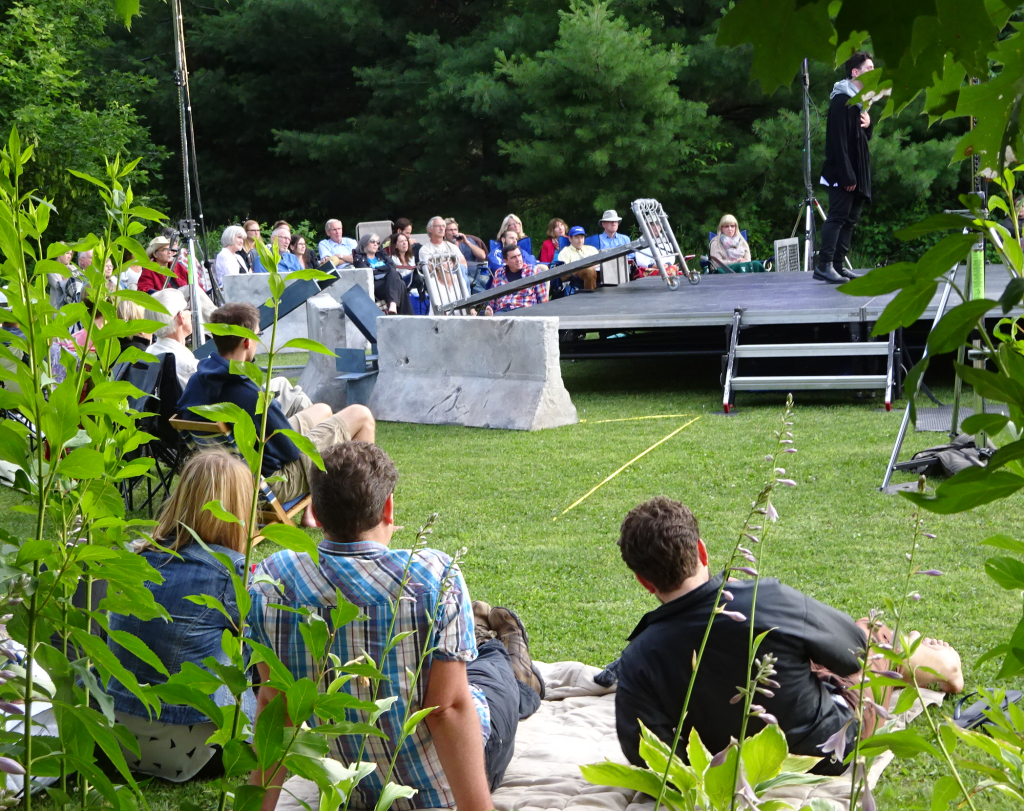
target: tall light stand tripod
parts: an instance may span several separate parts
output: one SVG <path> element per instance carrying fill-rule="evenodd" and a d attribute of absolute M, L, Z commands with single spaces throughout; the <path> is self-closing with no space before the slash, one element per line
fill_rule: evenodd
<path fill-rule="evenodd" d="M 791 236 L 794 237 L 803 221 L 803 239 L 804 243 L 803 270 L 808 272 L 813 269 L 813 259 L 815 252 L 816 228 L 814 217 L 816 213 L 824 223 L 826 215 L 814 192 L 815 188 L 812 167 L 811 136 L 811 103 L 809 89 L 810 84 L 808 62 L 805 57 L 801 72 L 801 81 L 803 96 L 802 106 L 803 110 L 804 133 L 803 156 L 802 164 L 805 194 L 805 198 L 801 203 Z M 847 268 L 852 270 L 852 265 L 847 257 L 843 261 Z"/>

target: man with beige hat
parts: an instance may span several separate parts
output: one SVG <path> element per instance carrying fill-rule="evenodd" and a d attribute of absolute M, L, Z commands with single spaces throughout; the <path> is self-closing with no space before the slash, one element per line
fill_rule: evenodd
<path fill-rule="evenodd" d="M 598 244 L 595 246 L 600 250 L 604 250 L 629 243 L 629 239 L 624 235 L 618 233 L 619 225 L 621 218 L 614 209 L 610 209 L 605 211 L 599 223 L 603 230 L 598 236 Z"/>
<path fill-rule="evenodd" d="M 166 289 L 178 289 L 185 298 L 186 302 L 190 302 L 190 287 L 188 282 L 187 269 L 184 264 L 175 261 L 178 251 L 177 245 L 172 243 L 166 236 L 157 236 L 151 240 L 146 249 L 147 258 L 166 269 L 174 271 L 172 275 L 165 276 L 148 268 L 143 270 L 138 278 L 137 289 L 144 292 L 151 292 Z M 205 292 L 199 288 L 199 307 L 203 322 L 206 323 L 216 307 Z"/>

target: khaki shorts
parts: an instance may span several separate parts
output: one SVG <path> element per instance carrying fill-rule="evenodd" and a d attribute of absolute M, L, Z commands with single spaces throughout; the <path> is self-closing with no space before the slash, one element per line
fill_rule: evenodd
<path fill-rule="evenodd" d="M 351 440 L 351 434 L 348 425 L 339 413 L 314 426 L 306 413 L 300 413 L 288 419 L 294 430 L 311 440 L 317 449 L 321 452 L 334 445 Z M 272 475 L 286 475 L 287 481 L 273 482 L 270 487 L 281 503 L 286 504 L 309 493 L 308 468 L 311 462 L 302 454 L 299 459 L 285 465 Z"/>

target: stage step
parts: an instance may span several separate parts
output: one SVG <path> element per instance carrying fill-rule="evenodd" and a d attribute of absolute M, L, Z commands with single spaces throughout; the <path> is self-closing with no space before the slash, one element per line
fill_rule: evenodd
<path fill-rule="evenodd" d="M 799 357 L 843 357 L 866 356 L 884 356 L 888 354 L 888 342 L 853 342 L 851 343 L 813 343 L 736 345 L 736 358 L 776 358 Z"/>
<path fill-rule="evenodd" d="M 749 376 L 732 378 L 732 389 L 739 391 L 777 391 L 838 389 L 851 390 L 873 390 L 887 388 L 887 375 L 825 375 L 823 376 Z"/>
<path fill-rule="evenodd" d="M 739 338 L 743 311 L 737 308 L 734 312 L 729 351 L 723 382 L 723 412 L 728 413 L 732 410 L 735 391 L 885 390 L 885 409 L 890 411 L 894 393 L 899 394 L 899 353 L 896 347 L 894 331 L 885 342 L 848 342 L 739 345 Z M 761 358 L 765 359 L 852 358 L 858 357 L 887 357 L 886 374 L 853 374 L 742 376 L 736 374 L 738 360 Z"/>

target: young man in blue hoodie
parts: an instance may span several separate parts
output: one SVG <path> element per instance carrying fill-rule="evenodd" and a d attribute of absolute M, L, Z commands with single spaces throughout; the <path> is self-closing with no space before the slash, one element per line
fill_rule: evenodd
<path fill-rule="evenodd" d="M 294 430 L 311 440 L 319 451 L 348 440 L 375 441 L 375 421 L 369 409 L 361 405 L 349 406 L 334 414 L 327 404 L 316 403 L 288 419 L 276 401 L 271 402 L 267 417 L 267 439 L 262 462 L 262 476 L 267 477 L 282 475 L 287 480 L 272 482 L 273 492 L 283 504 L 309 493 L 308 460 L 290 438 L 278 432 L 284 429 Z M 200 361 L 177 406 L 179 415 L 195 419 L 204 419 L 190 411 L 193 406 L 233 403 L 249 414 L 258 430 L 263 417 L 256 412 L 260 388 L 246 376 L 230 372 L 230 361 L 253 362 L 258 351 L 259 341 L 235 336 L 213 336 L 218 352 Z M 234 301 L 212 312 L 210 322 L 238 326 L 259 333 L 259 311 L 251 304 Z M 316 526 L 310 510 L 303 517 L 303 526 Z"/>

